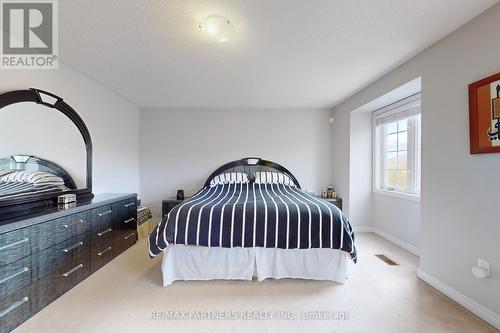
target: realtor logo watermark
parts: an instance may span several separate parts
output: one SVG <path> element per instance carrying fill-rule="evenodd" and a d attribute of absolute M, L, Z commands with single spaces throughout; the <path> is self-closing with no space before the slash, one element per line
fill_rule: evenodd
<path fill-rule="evenodd" d="M 58 69 L 58 23 L 57 0 L 33 0 L 29 1 L 17 0 L 0 0 L 1 8 L 1 26 L 2 30 L 1 39 L 1 56 L 0 69 Z"/>

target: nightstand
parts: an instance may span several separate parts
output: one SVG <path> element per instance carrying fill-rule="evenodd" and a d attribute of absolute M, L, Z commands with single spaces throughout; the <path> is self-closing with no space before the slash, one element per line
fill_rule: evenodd
<path fill-rule="evenodd" d="M 185 200 L 179 200 L 174 196 L 172 197 L 170 197 L 164 200 L 162 200 L 162 217 L 164 217 L 177 205 L 184 201 Z"/>
<path fill-rule="evenodd" d="M 342 210 L 342 199 L 337 197 L 338 198 L 323 198 L 319 196 L 317 196 L 317 197 L 327 201 L 333 204 L 341 210 Z"/>

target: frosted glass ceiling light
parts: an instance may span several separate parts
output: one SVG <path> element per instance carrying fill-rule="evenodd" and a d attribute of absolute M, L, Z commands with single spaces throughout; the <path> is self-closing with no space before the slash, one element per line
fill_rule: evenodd
<path fill-rule="evenodd" d="M 223 43 L 229 40 L 232 34 L 233 30 L 231 23 L 227 18 L 217 15 L 213 15 L 205 18 L 201 21 L 199 25 L 199 29 L 204 33 L 212 40 L 219 43 Z"/>

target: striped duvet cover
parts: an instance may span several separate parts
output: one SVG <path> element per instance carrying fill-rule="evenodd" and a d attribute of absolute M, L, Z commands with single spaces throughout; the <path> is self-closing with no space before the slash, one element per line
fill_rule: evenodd
<path fill-rule="evenodd" d="M 70 190 L 65 185 L 55 184 L 47 184 L 37 185 L 32 183 L 24 182 L 9 182 L 11 183 L 0 182 L 0 199 L 9 199 L 30 194 L 37 194 L 46 192 L 59 191 L 65 191 Z"/>
<path fill-rule="evenodd" d="M 352 228 L 348 220 L 337 207 L 330 203 L 308 194 L 294 186 L 278 184 L 267 184 L 246 183 L 242 184 L 225 184 L 207 187 L 177 206 L 166 216 L 149 237 L 149 250 L 151 258 L 156 256 L 170 244 L 179 244 L 212 247 L 259 247 L 289 249 L 328 248 L 341 250 L 349 253 L 351 258 L 356 262 L 357 256 Z"/>

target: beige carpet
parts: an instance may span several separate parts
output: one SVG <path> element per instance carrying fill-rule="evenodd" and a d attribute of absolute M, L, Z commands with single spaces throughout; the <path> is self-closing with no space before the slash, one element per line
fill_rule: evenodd
<path fill-rule="evenodd" d="M 357 332 L 499 332 L 492 327 L 416 278 L 418 258 L 373 234 L 358 234 L 359 264 L 351 266 L 351 276 L 345 285 L 328 282 L 293 280 L 267 280 L 263 282 L 214 281 L 204 282 L 177 282 L 166 288 L 161 287 L 160 257 L 150 261 L 146 253 L 146 243 L 142 241 L 117 258 L 18 328 L 16 332 L 239 332 Z M 206 315 L 217 315 L 221 311 L 233 311 L 226 316 L 239 319 L 221 320 L 169 319 L 150 319 L 154 311 L 188 311 L 193 316 L 200 316 L 203 310 Z M 306 313 L 316 313 L 324 310 L 331 316 L 335 316 L 335 312 L 347 312 L 351 319 L 345 320 L 322 319 L 305 320 L 301 317 Z M 373 255 L 380 253 L 385 254 L 401 265 L 391 267 Z M 261 316 L 261 320 L 241 320 L 241 311 L 246 311 L 246 317 Z M 275 319 L 280 314 L 282 319 Z"/>

